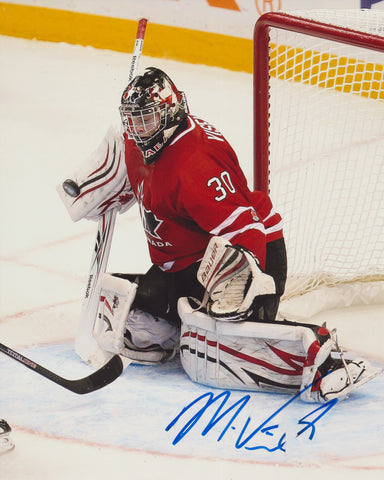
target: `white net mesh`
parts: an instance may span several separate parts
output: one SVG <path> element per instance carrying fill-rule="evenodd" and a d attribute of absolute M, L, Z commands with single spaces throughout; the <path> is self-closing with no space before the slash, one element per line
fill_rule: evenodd
<path fill-rule="evenodd" d="M 289 14 L 306 19 L 309 19 L 314 21 L 358 31 L 380 36 L 384 36 L 384 12 L 376 10 L 360 10 L 356 9 L 350 10 L 334 10 L 315 9 L 311 10 L 297 10 L 289 12 Z"/>
<path fill-rule="evenodd" d="M 270 28 L 270 191 L 273 202 L 283 216 L 288 254 L 289 279 L 285 298 L 300 295 L 319 286 L 360 281 L 384 281 L 384 52 L 323 39 L 278 28 Z M 384 36 L 384 12 L 372 11 L 314 11 L 307 12 L 290 12 L 290 14 L 377 35 Z"/>

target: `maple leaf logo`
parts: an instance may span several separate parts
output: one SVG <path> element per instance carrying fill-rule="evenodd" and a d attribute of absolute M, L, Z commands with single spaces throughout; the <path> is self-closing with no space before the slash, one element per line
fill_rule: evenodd
<path fill-rule="evenodd" d="M 150 210 L 148 210 L 144 207 L 143 202 L 144 197 L 143 190 L 143 181 L 138 187 L 137 196 L 141 218 L 145 232 L 154 238 L 161 239 L 161 238 L 157 232 L 159 228 L 163 221 L 157 218 L 155 214 Z"/>

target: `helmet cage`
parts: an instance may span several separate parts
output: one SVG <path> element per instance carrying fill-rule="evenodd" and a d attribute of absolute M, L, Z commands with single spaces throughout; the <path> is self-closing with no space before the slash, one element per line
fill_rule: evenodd
<path fill-rule="evenodd" d="M 142 108 L 135 106 L 123 104 L 119 108 L 123 126 L 129 135 L 138 143 L 147 143 L 155 137 L 159 132 L 163 131 L 167 123 L 167 109 L 168 105 L 166 103 L 162 104 L 158 104 Z"/>

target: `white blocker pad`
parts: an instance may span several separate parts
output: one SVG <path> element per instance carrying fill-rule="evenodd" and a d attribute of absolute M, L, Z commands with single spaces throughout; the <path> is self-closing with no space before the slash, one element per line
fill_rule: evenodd
<path fill-rule="evenodd" d="M 65 187 L 66 180 L 57 186 L 57 190 L 71 218 L 75 222 L 83 218 L 96 220 L 107 211 L 114 208 L 122 214 L 136 202 L 127 174 L 125 162 L 125 150 L 124 141 L 120 133 L 115 127 L 111 126 L 97 150 L 93 152 L 79 169 L 71 174 L 68 179 L 74 182 L 78 188 L 77 192 L 69 194 Z"/>
<path fill-rule="evenodd" d="M 313 394 L 311 386 L 319 366 L 323 363 L 328 356 L 334 343 L 327 329 L 319 328 L 318 336 L 310 327 L 290 325 L 281 322 L 267 323 L 242 321 L 234 323 L 222 322 L 192 308 L 187 298 L 180 298 L 178 305 L 179 314 L 182 320 L 180 346 L 180 357 L 183 368 L 192 381 L 216 388 L 255 391 L 290 393 L 296 394 L 302 390 L 301 398 L 306 401 L 318 401 L 318 396 Z"/>

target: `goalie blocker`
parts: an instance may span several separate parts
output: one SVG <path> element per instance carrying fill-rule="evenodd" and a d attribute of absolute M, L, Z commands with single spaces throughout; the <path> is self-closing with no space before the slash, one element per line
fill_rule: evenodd
<path fill-rule="evenodd" d="M 84 218 L 95 221 L 108 211 L 114 209 L 121 214 L 128 210 L 136 202 L 127 175 L 124 155 L 125 150 L 121 133 L 112 125 L 108 130 L 103 140 L 99 146 L 87 159 L 82 166 L 71 174 L 68 179 L 56 187 L 57 191 L 65 206 L 72 220 L 76 222 Z"/>

